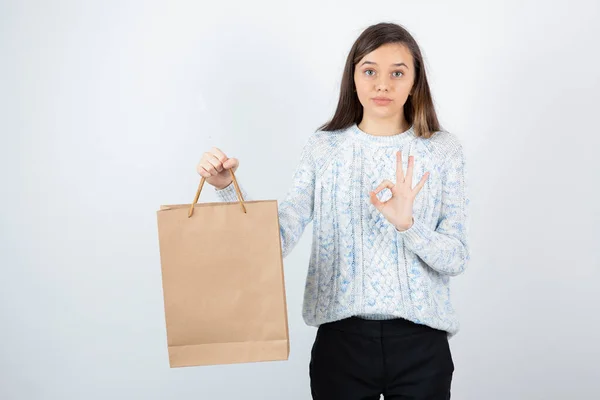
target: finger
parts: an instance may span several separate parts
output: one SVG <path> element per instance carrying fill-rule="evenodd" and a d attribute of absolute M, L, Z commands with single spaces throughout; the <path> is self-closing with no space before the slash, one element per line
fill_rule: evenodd
<path fill-rule="evenodd" d="M 421 179 L 414 189 L 415 193 L 415 196 L 420 191 L 426 182 L 430 174 L 429 172 L 426 172 Z"/>
<path fill-rule="evenodd" d="M 206 178 L 210 178 L 211 176 L 211 174 L 203 168 L 200 168 L 198 172 L 202 177 Z"/>
<path fill-rule="evenodd" d="M 402 153 L 403 152 L 399 151 L 395 154 L 397 154 L 397 158 L 396 177 L 396 181 L 399 183 L 404 182 L 404 174 L 402 164 Z"/>
<path fill-rule="evenodd" d="M 408 162 L 407 171 L 406 175 L 405 180 L 406 185 L 410 188 L 412 188 L 412 182 L 414 166 L 414 156 L 410 155 L 408 158 Z"/>
<path fill-rule="evenodd" d="M 209 160 L 205 160 L 201 163 L 201 167 L 208 172 L 211 176 L 216 175 L 218 175 L 219 172 L 216 169 L 213 164 L 207 161 Z"/>
<path fill-rule="evenodd" d="M 387 180 L 384 180 L 373 192 L 374 194 L 378 194 L 380 192 L 384 189 L 387 188 L 391 190 L 392 190 L 395 185 L 391 181 Z"/>
<path fill-rule="evenodd" d="M 223 163 L 228 160 L 228 158 L 223 151 L 222 151 L 218 148 L 214 147 L 211 149 L 211 153 L 222 163 Z"/>
<path fill-rule="evenodd" d="M 230 168 L 236 169 L 239 165 L 239 160 L 235 158 L 229 158 L 223 163 L 223 167 L 226 169 L 232 169 Z"/>
<path fill-rule="evenodd" d="M 381 211 L 385 205 L 385 203 L 380 201 L 377 197 L 375 192 L 371 190 L 370 194 L 370 198 L 371 202 L 375 207 L 377 210 Z"/>
<path fill-rule="evenodd" d="M 223 165 L 221 161 L 213 154 L 212 153 L 207 159 L 206 161 L 212 165 L 215 169 L 215 170 L 219 172 L 223 171 Z"/>
<path fill-rule="evenodd" d="M 197 166 L 197 171 L 201 176 L 205 178 L 209 178 L 211 176 L 202 165 L 200 162 Z"/>

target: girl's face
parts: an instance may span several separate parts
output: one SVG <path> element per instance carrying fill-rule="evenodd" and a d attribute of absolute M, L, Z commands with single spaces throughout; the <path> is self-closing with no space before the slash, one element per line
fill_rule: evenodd
<path fill-rule="evenodd" d="M 402 44 L 393 44 L 389 43 L 381 46 L 363 57 L 355 66 L 354 80 L 359 100 L 363 107 L 363 114 L 368 117 L 379 119 L 403 118 L 403 107 L 413 86 L 414 76 L 413 58 L 407 47 Z M 380 101 L 378 98 L 389 99 Z"/>

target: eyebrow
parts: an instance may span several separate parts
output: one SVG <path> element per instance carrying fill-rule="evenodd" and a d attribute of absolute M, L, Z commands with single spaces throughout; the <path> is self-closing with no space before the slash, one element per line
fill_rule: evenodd
<path fill-rule="evenodd" d="M 392 66 L 404 66 L 408 69 L 409 69 L 407 65 L 404 63 L 395 63 L 397 64 L 392 64 Z M 370 64 L 377 65 L 377 63 L 369 61 L 364 61 L 360 66 L 367 64 Z"/>

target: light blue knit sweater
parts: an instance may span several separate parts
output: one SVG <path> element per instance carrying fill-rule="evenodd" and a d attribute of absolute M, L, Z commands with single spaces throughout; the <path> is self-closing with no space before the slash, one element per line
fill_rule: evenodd
<path fill-rule="evenodd" d="M 307 224 L 313 221 L 313 241 L 304 294 L 303 317 L 308 325 L 314 326 L 352 316 L 380 319 L 399 317 L 447 331 L 449 338 L 459 331 L 459 322 L 451 301 L 449 278 L 464 271 L 470 258 L 467 230 L 469 201 L 466 186 L 465 158 L 462 146 L 455 135 L 445 131 L 436 132 L 430 139 L 416 137 L 413 127 L 403 133 L 391 136 L 374 136 L 361 131 L 356 124 L 335 132 L 316 131 L 307 139 L 290 188 L 284 200 L 278 204 L 283 257 L 287 256 L 299 240 Z M 407 171 L 408 155 L 414 155 L 413 187 L 420 180 L 424 172 L 430 171 L 430 176 L 416 198 L 413 207 L 414 225 L 404 232 L 397 231 L 370 202 L 369 191 L 374 189 L 384 180 L 396 181 L 396 160 L 395 153 L 402 150 L 403 169 Z M 216 193 L 221 201 L 238 201 L 232 184 Z M 392 193 L 386 189 L 377 196 L 383 201 L 389 199 Z M 241 184 L 244 199 L 251 200 Z"/>

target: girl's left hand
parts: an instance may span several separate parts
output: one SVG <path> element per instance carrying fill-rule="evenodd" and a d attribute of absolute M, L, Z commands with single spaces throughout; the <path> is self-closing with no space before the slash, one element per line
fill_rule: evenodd
<path fill-rule="evenodd" d="M 412 185 L 412 179 L 414 164 L 414 156 L 409 156 L 406 178 L 404 175 L 402 165 L 402 153 L 398 150 L 397 155 L 396 185 L 388 180 L 384 180 L 375 190 L 370 192 L 370 198 L 371 202 L 398 231 L 403 231 L 409 229 L 412 225 L 414 221 L 413 216 L 413 203 L 417 195 L 424 185 L 429 176 L 429 172 L 426 172 L 413 190 Z M 376 195 L 386 188 L 390 189 L 392 193 L 392 197 L 385 202 L 381 202 Z"/>

